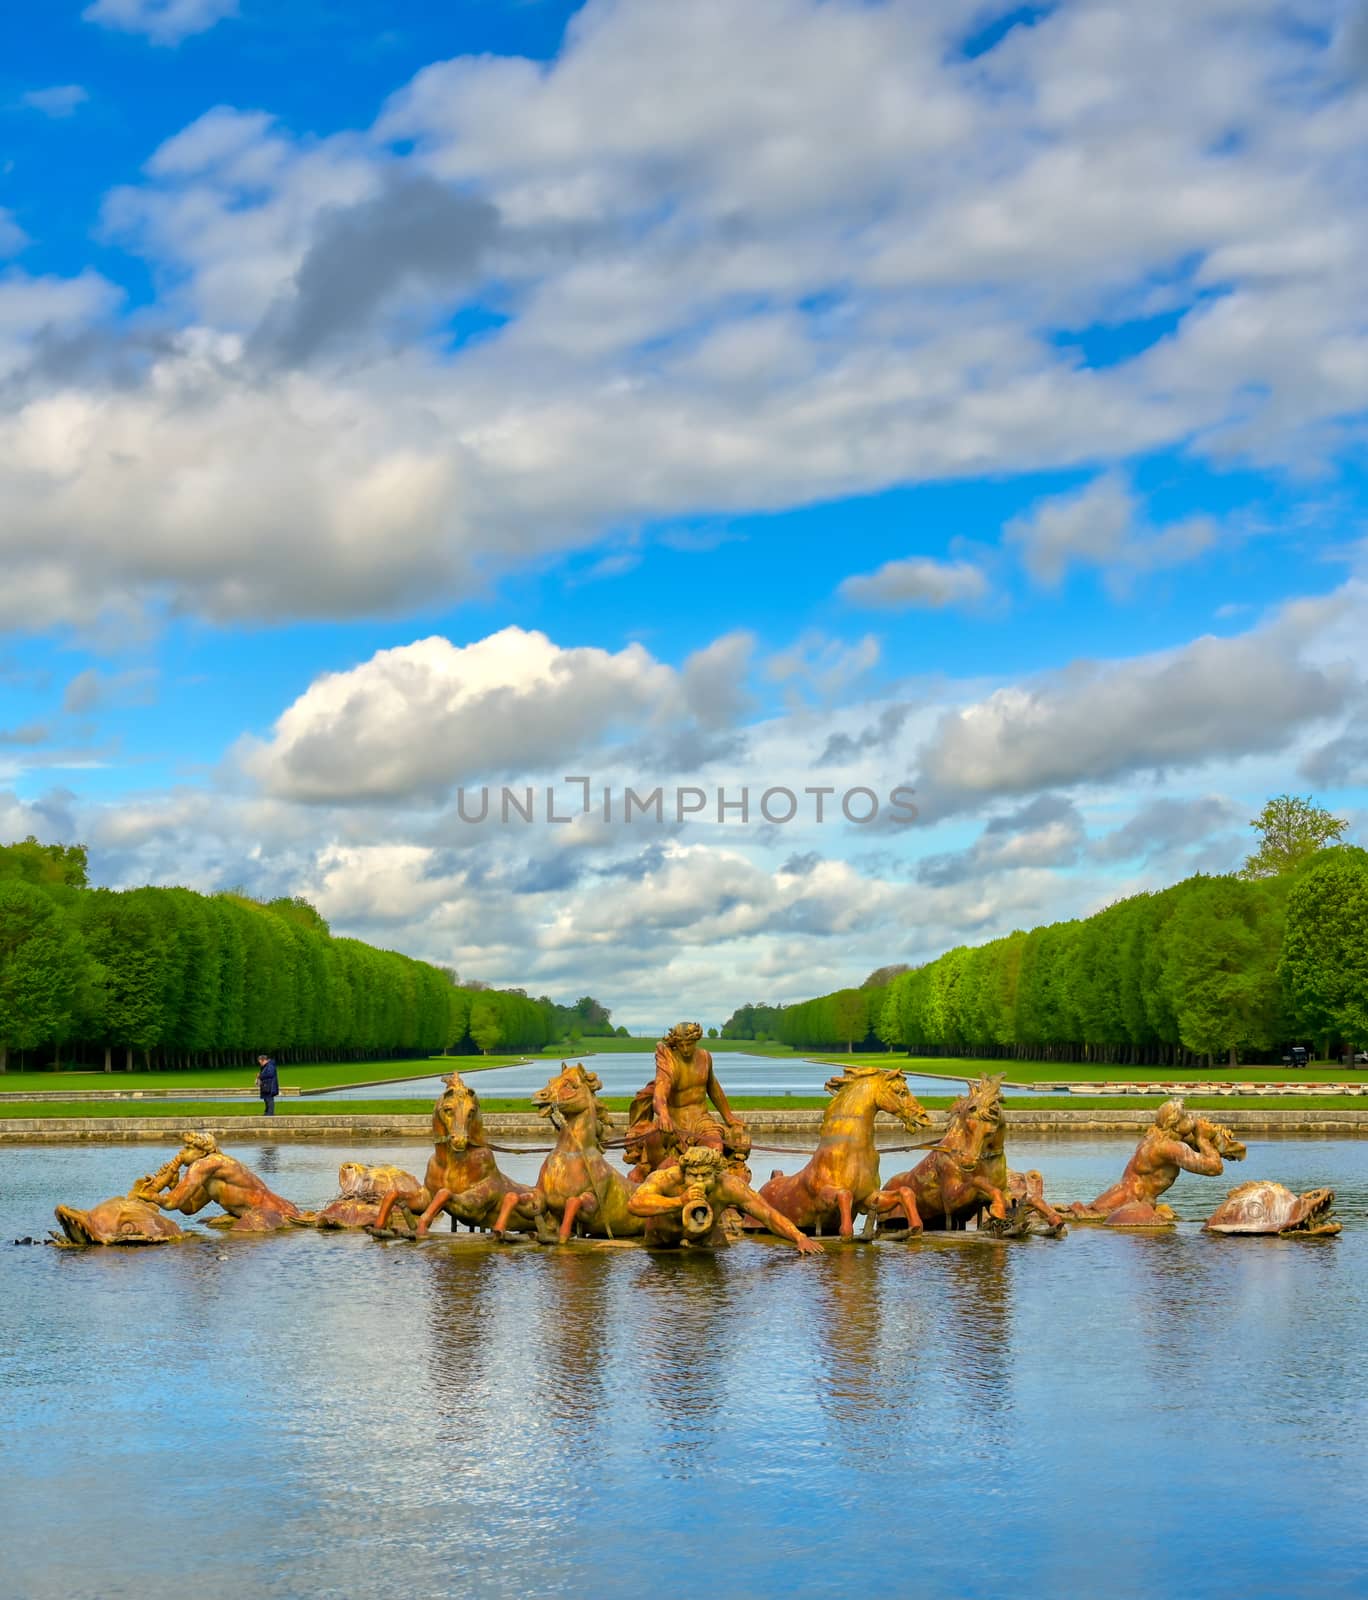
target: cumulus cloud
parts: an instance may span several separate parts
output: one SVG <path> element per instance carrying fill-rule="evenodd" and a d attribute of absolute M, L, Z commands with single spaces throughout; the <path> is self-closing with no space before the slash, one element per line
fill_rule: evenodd
<path fill-rule="evenodd" d="M 207 30 L 220 21 L 238 16 L 238 0 L 94 0 L 82 13 L 84 19 L 115 30 L 145 35 L 154 45 L 175 45 L 185 38 Z"/>
<path fill-rule="evenodd" d="M 1117 663 L 1080 662 L 1035 682 L 1000 688 L 981 701 L 945 713 L 919 753 L 919 789 L 931 813 L 965 808 L 995 797 L 1066 785 L 1103 782 L 1137 772 L 1193 768 L 1215 759 L 1283 748 L 1301 731 L 1338 712 L 1351 700 L 1357 681 L 1347 662 L 1314 665 L 1300 653 L 1315 619 L 1329 620 L 1348 606 L 1347 592 L 1317 605 L 1290 607 L 1269 625 L 1232 639 L 1203 637 L 1179 649 Z"/>
<path fill-rule="evenodd" d="M 887 562 L 873 573 L 848 577 L 841 583 L 839 592 L 847 601 L 859 606 L 889 608 L 924 607 L 939 609 L 984 598 L 989 589 L 982 569 L 967 561 L 942 561 L 927 557 L 915 557 Z"/>
<path fill-rule="evenodd" d="M 1072 801 L 1062 796 L 1045 793 L 1016 811 L 991 818 L 974 844 L 965 850 L 927 855 L 918 863 L 917 876 L 920 883 L 943 887 L 984 879 L 993 874 L 1031 868 L 1064 868 L 1077 862 L 1086 834 L 1083 818 Z"/>
<path fill-rule="evenodd" d="M 1145 527 L 1138 499 L 1120 476 L 1105 473 L 1075 493 L 1042 500 L 1029 513 L 1008 523 L 1004 531 L 1007 543 L 1019 547 L 1025 568 L 1036 583 L 1056 587 L 1074 564 L 1101 568 L 1115 588 L 1136 574 L 1184 564 L 1211 549 L 1220 535 L 1213 519 L 1197 515 L 1156 528 Z"/>
<path fill-rule="evenodd" d="M 481 55 L 431 65 L 395 94 L 372 130 L 301 137 L 264 112 L 218 107 L 168 141 L 105 205 L 106 240 L 146 256 L 159 289 L 162 350 L 93 372 L 49 358 L 56 323 L 88 324 L 99 311 L 28 304 L 18 326 L 0 321 L 0 370 L 23 374 L 0 421 L 0 525 L 7 573 L 46 602 L 27 611 L 32 626 L 81 617 L 98 600 L 224 618 L 375 614 L 654 519 L 772 509 L 911 482 L 1111 462 L 1171 444 L 1304 465 L 1341 449 L 1368 400 L 1368 345 L 1357 282 L 1368 226 L 1350 179 L 1361 133 L 1346 105 L 1291 85 L 1328 84 L 1329 47 L 1312 29 L 1289 35 L 1273 0 L 1239 8 L 1155 0 L 1142 17 L 1059 6 L 970 60 L 961 47 L 981 19 L 973 9 L 700 0 L 683 11 L 642 0 L 590 1 L 550 63 Z M 1208 524 L 1118 528 L 1101 507 L 1091 530 L 1060 531 L 1061 512 L 1023 530 L 1022 547 L 1044 577 L 1082 560 L 1124 576 L 1192 557 L 1213 535 Z M 1067 337 L 1081 325 L 1144 316 L 1160 293 L 1177 326 L 1147 349 L 1090 366 Z M 948 561 L 854 579 L 865 600 L 972 599 L 973 567 Z M 91 15 L 169 40 L 228 12 L 212 0 L 99 0 Z M 451 349 L 450 319 L 480 303 L 484 273 L 498 276 L 499 305 L 485 337 Z M 44 290 L 87 299 L 95 283 Z"/>
<path fill-rule="evenodd" d="M 1109 862 L 1164 857 L 1182 849 L 1207 843 L 1214 835 L 1227 834 L 1244 820 L 1243 811 L 1228 798 L 1216 795 L 1193 797 L 1160 797 L 1144 804 L 1122 825 L 1091 842 L 1090 853 L 1095 860 Z"/>
<path fill-rule="evenodd" d="M 303 363 L 335 340 L 360 338 L 385 300 L 409 284 L 448 287 L 469 281 L 498 233 L 499 213 L 487 200 L 461 193 L 423 175 L 400 177 L 390 173 L 381 192 L 353 206 L 322 213 L 288 295 L 274 306 L 251 341 L 251 353 L 287 364 Z"/>
<path fill-rule="evenodd" d="M 511 627 L 466 646 L 438 636 L 379 653 L 355 669 L 318 678 L 277 721 L 268 741 L 245 750 L 245 766 L 275 794 L 308 802 L 440 797 L 454 786 L 492 777 L 563 772 L 567 761 L 578 771 L 609 735 L 669 724 L 701 709 L 713 722 L 726 707 L 712 684 L 720 659 L 731 657 L 735 645 L 721 640 L 676 672 L 633 643 L 615 654 L 595 647 L 560 648 L 542 634 Z"/>

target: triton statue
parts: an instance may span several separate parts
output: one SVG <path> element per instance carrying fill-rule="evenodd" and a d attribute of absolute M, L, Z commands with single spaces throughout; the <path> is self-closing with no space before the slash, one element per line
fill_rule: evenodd
<path fill-rule="evenodd" d="M 729 1207 L 743 1212 L 765 1229 L 790 1241 L 802 1255 L 821 1253 L 823 1246 L 800 1231 L 790 1220 L 728 1169 L 722 1152 L 702 1145 L 684 1149 L 674 1162 L 655 1171 L 633 1192 L 626 1205 L 633 1215 L 645 1219 L 646 1244 L 653 1247 L 691 1246 L 711 1249 L 725 1247 L 729 1242 L 722 1217 Z"/>
<path fill-rule="evenodd" d="M 1167 1227 L 1177 1219 L 1172 1209 L 1158 1201 L 1183 1171 L 1204 1176 L 1221 1175 L 1225 1160 L 1241 1161 L 1247 1153 L 1243 1144 L 1226 1128 L 1186 1111 L 1181 1098 L 1166 1100 L 1156 1111 L 1152 1126 L 1145 1132 L 1118 1182 L 1090 1203 L 1075 1202 L 1067 1209 L 1075 1219 L 1121 1227 Z"/>
<path fill-rule="evenodd" d="M 239 1161 L 221 1153 L 213 1135 L 191 1131 L 183 1136 L 183 1148 L 156 1173 L 142 1178 L 133 1186 L 132 1195 L 164 1210 L 193 1215 L 210 1204 L 217 1204 L 233 1218 L 229 1224 L 213 1218 L 214 1225 L 227 1226 L 236 1232 L 268 1232 L 297 1223 L 306 1216 L 293 1203 L 273 1193 L 260 1178 Z"/>

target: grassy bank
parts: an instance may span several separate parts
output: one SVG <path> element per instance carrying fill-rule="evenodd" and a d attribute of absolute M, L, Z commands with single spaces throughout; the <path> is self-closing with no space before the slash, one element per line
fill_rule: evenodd
<path fill-rule="evenodd" d="M 255 1077 L 254 1067 L 161 1071 L 105 1072 L 97 1070 L 61 1071 L 11 1071 L 0 1075 L 0 1092 L 107 1091 L 112 1094 L 153 1089 L 192 1090 L 252 1089 Z M 520 1063 L 528 1058 L 523 1052 L 504 1055 L 415 1058 L 400 1060 L 286 1065 L 278 1068 L 282 1087 L 316 1089 L 398 1080 L 454 1070 L 465 1072 Z"/>
<path fill-rule="evenodd" d="M 1368 1081 L 1368 1070 L 1347 1068 L 1335 1063 L 1320 1062 L 1298 1071 L 1286 1066 L 1251 1066 L 1180 1069 L 1099 1065 L 1095 1063 L 1033 1062 L 947 1057 L 914 1057 L 892 1053 L 849 1053 L 807 1052 L 806 1059 L 836 1064 L 879 1065 L 899 1068 L 910 1073 L 952 1077 L 960 1079 L 1002 1073 L 1008 1083 L 1027 1085 L 1034 1083 L 1147 1083 L 1180 1082 L 1255 1083 Z"/>
<path fill-rule="evenodd" d="M 54 1119 L 159 1118 L 185 1126 L 228 1118 L 259 1116 L 261 1108 L 254 1102 L 219 1103 L 159 1101 L 0 1103 L 0 1119 L 33 1118 Z M 1330 1109 L 1367 1109 L 1362 1098 L 1340 1095 L 1320 1095 L 1293 1098 L 1256 1096 L 1228 1097 L 1188 1096 L 1184 1103 L 1190 1108 L 1217 1113 L 1238 1110 L 1316 1111 Z M 339 1100 L 311 1099 L 279 1105 L 278 1114 L 292 1116 L 364 1116 L 427 1115 L 430 1109 L 424 1101 L 376 1098 Z M 1154 1111 L 1155 1096 L 1014 1096 L 1007 1104 L 1008 1111 Z M 742 1096 L 731 1101 L 736 1111 L 823 1109 L 830 1103 L 826 1096 Z M 528 1099 L 481 1098 L 484 1114 L 527 1112 L 533 1109 Z M 949 1109 L 954 1096 L 920 1096 L 922 1105 L 932 1111 Z M 626 1112 L 629 1103 L 625 1097 L 608 1097 L 601 1102 L 611 1111 Z"/>

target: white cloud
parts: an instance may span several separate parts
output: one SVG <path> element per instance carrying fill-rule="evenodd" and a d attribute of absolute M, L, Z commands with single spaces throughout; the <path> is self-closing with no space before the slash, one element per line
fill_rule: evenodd
<path fill-rule="evenodd" d="M 24 248 L 30 242 L 28 236 L 15 220 L 12 212 L 8 208 L 0 207 L 0 257 L 12 255 Z"/>
<path fill-rule="evenodd" d="M 82 13 L 84 19 L 116 30 L 144 35 L 155 45 L 175 45 L 187 37 L 208 30 L 220 21 L 238 16 L 238 0 L 94 0 Z"/>
<path fill-rule="evenodd" d="M 1343 96 L 1339 57 L 1310 29 L 1287 33 L 1279 5 L 1156 0 L 1141 14 L 1101 3 L 1056 8 L 971 62 L 958 45 L 982 20 L 973 6 L 703 0 L 683 10 L 651 0 L 586 5 L 552 63 L 483 56 L 432 65 L 394 96 L 372 132 L 298 137 L 264 112 L 218 107 L 168 141 L 105 208 L 108 237 L 148 256 L 175 336 L 113 386 L 93 371 L 37 359 L 0 429 L 0 490 L 7 570 L 32 587 L 53 550 L 82 577 L 34 625 L 81 615 L 98 595 L 126 606 L 165 604 L 214 617 L 352 615 L 458 594 L 477 575 L 589 544 L 652 519 L 777 508 L 904 483 L 1111 462 L 1175 443 L 1306 466 L 1341 448 L 1368 401 L 1368 344 L 1357 277 L 1368 239 L 1352 158 L 1368 136 L 1368 96 Z M 383 271 L 348 276 L 337 242 L 363 235 L 434 177 L 489 223 L 457 272 L 436 271 L 438 235 L 415 227 L 390 232 Z M 1214 533 L 1201 521 L 1123 531 L 1098 552 L 1105 516 L 1089 532 L 1038 531 L 1037 571 L 1100 555 L 1116 579 L 1192 557 Z M 1153 348 L 1088 369 L 1067 336 L 1097 319 L 1122 324 L 1162 303 L 1178 324 Z M 222 8 L 103 0 L 102 18 L 176 29 Z M 443 344 L 450 311 L 484 294 L 508 321 L 454 353 Z M 290 319 L 327 263 L 332 322 Z M 49 434 L 110 441 L 53 469 Z M 263 370 L 263 352 L 288 348 L 304 370 Z M 34 347 L 36 309 L 8 359 Z M 249 486 L 234 469 L 246 457 L 260 465 Z M 296 336 L 270 345 L 282 314 Z"/>
<path fill-rule="evenodd" d="M 1104 474 L 1074 493 L 1041 500 L 1028 513 L 1009 522 L 1004 531 L 1007 543 L 1020 547 L 1023 562 L 1034 582 L 1051 587 L 1059 585 L 1074 564 L 1101 568 L 1115 588 L 1135 574 L 1180 565 L 1197 558 L 1215 544 L 1219 536 L 1216 524 L 1210 517 L 1193 516 L 1156 528 L 1145 526 L 1138 498 L 1117 474 Z"/>
<path fill-rule="evenodd" d="M 851 603 L 859 606 L 897 608 L 917 606 L 938 609 L 983 599 L 988 591 L 988 583 L 982 569 L 967 561 L 940 561 L 926 556 L 889 561 L 872 573 L 847 577 L 840 586 L 840 595 Z"/>
<path fill-rule="evenodd" d="M 609 733 L 660 725 L 685 704 L 679 675 L 634 644 L 615 654 L 596 648 L 561 649 L 542 634 L 511 627 L 464 647 L 438 636 L 379 653 L 354 670 L 322 676 L 277 720 L 270 741 L 246 753 L 246 766 L 276 794 L 307 802 L 442 795 L 454 786 L 500 775 L 525 775 L 582 764 Z"/>
<path fill-rule="evenodd" d="M 1001 688 L 977 703 L 945 713 L 919 752 L 919 791 L 932 815 L 975 806 L 994 796 L 1026 794 L 1045 788 L 1103 782 L 1133 773 L 1193 769 L 1214 760 L 1287 747 L 1304 730 L 1343 711 L 1358 683 L 1348 659 L 1316 665 L 1303 654 L 1312 630 L 1350 609 L 1354 599 L 1352 583 L 1325 602 L 1289 607 L 1270 624 L 1232 639 L 1202 637 L 1178 649 L 1114 663 L 1079 662 L 1035 681 Z"/>
<path fill-rule="evenodd" d="M 81 86 L 74 83 L 25 92 L 20 102 L 24 107 L 36 110 L 54 119 L 66 118 L 89 99 L 88 92 Z"/>

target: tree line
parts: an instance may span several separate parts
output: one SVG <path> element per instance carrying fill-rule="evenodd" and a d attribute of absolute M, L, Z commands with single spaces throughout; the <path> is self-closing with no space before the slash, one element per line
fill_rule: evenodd
<path fill-rule="evenodd" d="M 236 892 L 203 895 L 184 888 L 141 888 L 119 891 L 89 887 L 85 847 L 42 844 L 32 838 L 0 848 L 0 1071 L 6 1071 L 12 1051 L 42 1062 L 173 1068 L 242 1065 L 264 1050 L 287 1062 L 537 1049 L 570 1033 L 612 1032 L 609 1011 L 590 996 L 569 1008 L 515 991 L 461 983 L 452 970 L 333 934 L 318 910 L 299 897 L 262 902 Z"/>
<path fill-rule="evenodd" d="M 931 1054 L 1189 1067 L 1224 1056 L 1231 1066 L 1273 1054 L 1293 1040 L 1310 1040 L 1324 1056 L 1368 1045 L 1368 852 L 1345 844 L 1319 844 L 1281 857 L 1265 872 L 1263 846 L 1237 876 L 1194 876 L 1169 888 L 1124 899 L 1093 916 L 1020 931 L 975 947 L 958 947 L 915 969 L 881 969 L 863 984 L 786 1006 L 741 1007 L 723 1027 L 724 1037 L 771 1037 L 801 1048 L 889 1049 Z"/>

